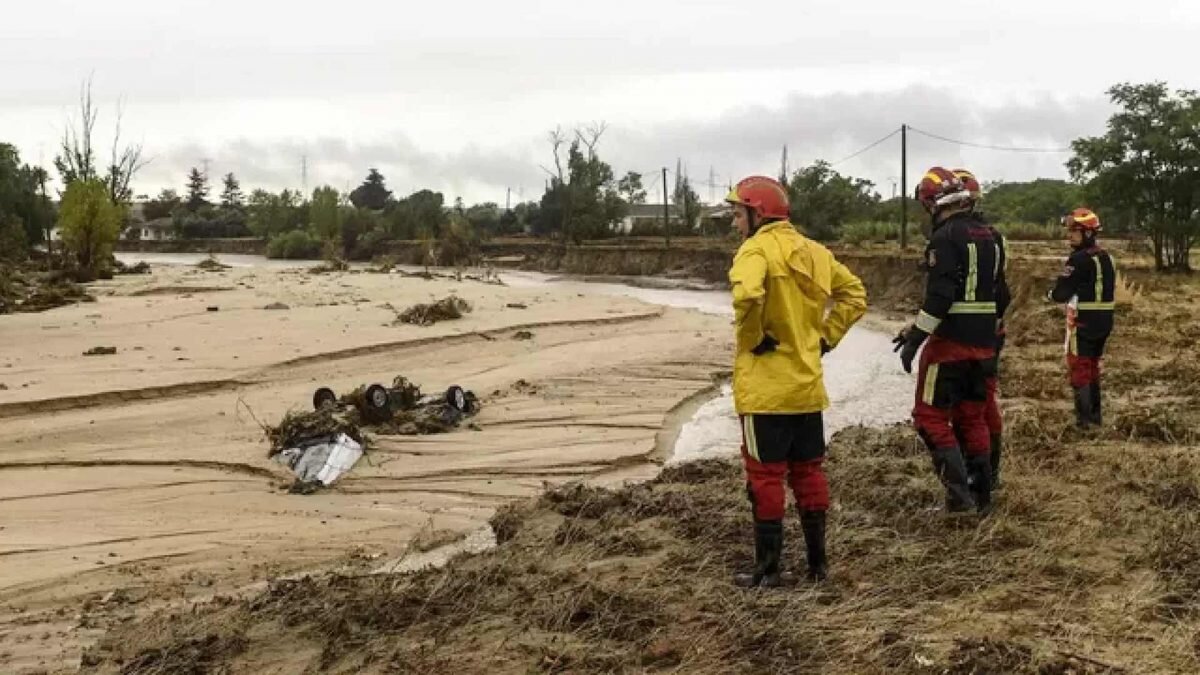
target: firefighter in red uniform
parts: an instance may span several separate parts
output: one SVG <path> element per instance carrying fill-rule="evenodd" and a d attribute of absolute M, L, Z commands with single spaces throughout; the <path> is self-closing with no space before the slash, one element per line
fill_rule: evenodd
<path fill-rule="evenodd" d="M 998 315 L 996 339 L 996 353 L 990 370 L 992 374 L 986 379 L 987 397 L 985 416 L 990 438 L 990 456 L 992 472 L 992 488 L 998 488 L 1000 481 L 1003 429 L 1003 421 L 998 402 L 998 384 L 1000 355 L 1006 339 L 1006 332 L 1003 315 Z M 973 213 L 983 222 L 988 222 L 980 207 L 982 196 L 981 185 L 971 171 L 962 168 L 952 170 L 963 182 L 970 195 Z M 993 226 L 989 225 L 999 248 L 1001 270 L 1007 272 L 1008 252 L 1003 235 Z M 965 447 L 965 439 L 958 433 L 960 447 Z M 961 428 L 961 424 L 956 424 L 956 432 Z"/>
<path fill-rule="evenodd" d="M 1116 273 L 1112 257 L 1097 242 L 1096 237 L 1102 226 L 1098 216 L 1089 209 L 1079 208 L 1064 217 L 1062 222 L 1068 233 L 1069 242 L 1073 250 L 1062 273 L 1048 295 L 1052 301 L 1067 304 L 1067 325 L 1066 348 L 1070 383 L 1073 389 L 1077 426 L 1082 429 L 1102 425 L 1101 404 L 1100 365 L 1106 342 L 1112 330 L 1114 321 Z"/>
<path fill-rule="evenodd" d="M 931 216 L 932 233 L 924 255 L 928 274 L 924 303 L 916 321 L 894 340 L 904 369 L 910 373 L 916 353 L 921 350 L 913 419 L 919 435 L 931 451 L 935 471 L 946 490 L 946 509 L 957 512 L 975 509 L 984 514 L 990 512 L 992 484 L 989 435 L 986 421 L 987 381 L 995 354 L 997 320 L 1007 307 L 1009 296 L 1002 266 L 1002 250 L 991 229 L 973 211 L 970 191 L 954 173 L 939 166 L 927 171 L 916 190 L 916 198 Z M 955 421 L 966 446 L 961 448 L 955 432 Z"/>

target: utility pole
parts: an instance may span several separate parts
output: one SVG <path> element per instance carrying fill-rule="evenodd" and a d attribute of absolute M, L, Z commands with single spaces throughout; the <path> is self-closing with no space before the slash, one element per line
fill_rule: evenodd
<path fill-rule="evenodd" d="M 512 191 L 510 187 L 506 189 L 506 212 L 511 210 L 511 193 Z"/>
<path fill-rule="evenodd" d="M 302 154 L 301 162 L 302 166 L 302 191 L 304 195 L 308 195 L 308 177 L 307 158 L 306 154 Z"/>
<path fill-rule="evenodd" d="M 665 244 L 667 249 L 670 247 L 670 222 L 667 189 L 667 168 L 663 166 L 662 170 L 663 202 L 664 226 Z"/>
<path fill-rule="evenodd" d="M 901 196 L 900 249 L 904 251 L 907 247 L 907 184 L 907 124 L 902 124 L 901 131 L 901 188 L 900 192 Z"/>
<path fill-rule="evenodd" d="M 716 177 L 714 169 L 710 164 L 709 182 L 710 204 L 715 203 L 715 179 Z"/>
<path fill-rule="evenodd" d="M 786 185 L 789 181 L 788 174 L 789 169 L 788 164 L 788 158 L 787 145 L 785 144 L 782 150 L 781 163 L 780 182 Z"/>

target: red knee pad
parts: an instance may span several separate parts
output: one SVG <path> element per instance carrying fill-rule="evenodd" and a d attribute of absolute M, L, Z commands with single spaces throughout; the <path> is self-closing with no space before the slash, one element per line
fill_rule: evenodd
<path fill-rule="evenodd" d="M 747 478 L 747 488 L 752 504 L 755 519 L 761 521 L 783 520 L 786 510 L 786 497 L 784 485 L 788 467 L 786 462 L 777 462 L 761 463 L 751 457 L 743 450 L 743 457 Z"/>
<path fill-rule="evenodd" d="M 803 511 L 828 511 L 830 500 L 830 494 L 828 482 L 823 469 L 823 457 L 813 460 L 801 462 L 793 462 L 789 463 L 790 479 L 790 484 L 799 509 Z"/>

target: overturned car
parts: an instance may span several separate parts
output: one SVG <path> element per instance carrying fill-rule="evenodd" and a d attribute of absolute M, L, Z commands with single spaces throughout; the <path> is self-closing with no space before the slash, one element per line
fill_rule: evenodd
<path fill-rule="evenodd" d="M 398 375 L 389 388 L 377 383 L 360 386 L 349 394 L 339 398 L 330 387 L 320 387 L 313 393 L 312 402 L 314 410 L 319 411 L 329 405 L 336 409 L 354 407 L 365 424 L 380 424 L 390 422 L 401 412 L 423 413 L 426 417 L 435 417 L 448 425 L 455 425 L 462 419 L 478 412 L 479 402 L 475 393 L 453 384 L 440 394 L 422 396 L 419 386 Z"/>

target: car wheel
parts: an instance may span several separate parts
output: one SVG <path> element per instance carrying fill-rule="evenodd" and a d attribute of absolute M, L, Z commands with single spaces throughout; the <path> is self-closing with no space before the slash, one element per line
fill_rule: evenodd
<path fill-rule="evenodd" d="M 335 405 L 337 401 L 337 397 L 334 391 L 327 387 L 321 387 L 314 392 L 312 402 L 314 410 L 319 410 L 328 405 Z"/>

